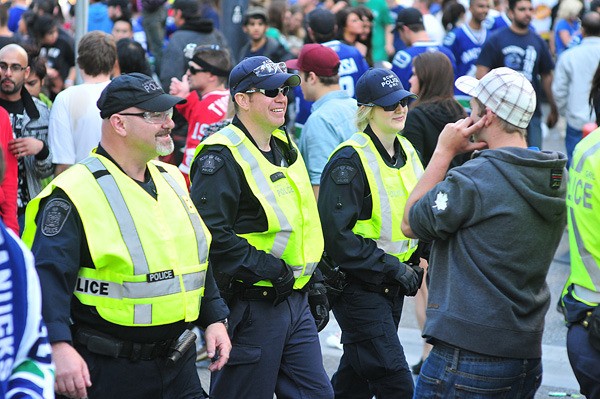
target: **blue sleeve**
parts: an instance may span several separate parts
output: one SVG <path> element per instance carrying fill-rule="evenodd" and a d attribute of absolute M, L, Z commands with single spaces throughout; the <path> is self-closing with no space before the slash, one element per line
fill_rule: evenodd
<path fill-rule="evenodd" d="M 37 228 L 31 250 L 34 254 L 36 266 L 40 280 L 42 292 L 42 313 L 47 325 L 49 339 L 51 343 L 62 341 L 71 342 L 70 319 L 70 305 L 81 262 L 81 246 L 85 241 L 85 236 L 80 218 L 75 207 L 65 193 L 59 189 L 55 189 L 51 195 L 40 203 L 40 208 L 36 220 Z M 43 225 L 44 213 L 47 207 L 54 200 L 61 200 L 70 205 L 69 210 L 61 221 L 62 225 L 50 233 L 46 233 Z"/>
<path fill-rule="evenodd" d="M 490 37 L 486 41 L 482 47 L 480 54 L 475 64 L 480 65 L 487 67 L 491 69 L 502 66 L 502 62 L 498 62 L 498 57 L 502 55 L 497 48 L 496 40 L 493 38 L 497 35 L 495 34 Z"/>
<path fill-rule="evenodd" d="M 539 66 L 539 71 L 540 75 L 545 75 L 549 73 L 554 69 L 555 65 L 551 54 L 550 53 L 547 43 L 540 37 L 536 35 L 539 43 L 538 49 L 539 47 L 538 55 L 540 59 Z"/>
<path fill-rule="evenodd" d="M 410 87 L 409 80 L 412 75 L 412 56 L 406 51 L 402 50 L 402 51 L 397 52 L 392 61 L 392 71 L 397 75 L 401 82 L 404 88 Z"/>

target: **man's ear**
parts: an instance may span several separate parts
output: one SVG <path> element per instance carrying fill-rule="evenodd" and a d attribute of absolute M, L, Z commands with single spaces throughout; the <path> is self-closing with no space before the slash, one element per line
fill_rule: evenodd
<path fill-rule="evenodd" d="M 248 94 L 244 93 L 238 93 L 234 94 L 235 102 L 239 107 L 240 109 L 247 110 L 249 109 L 250 97 Z"/>
<path fill-rule="evenodd" d="M 490 126 L 492 122 L 498 116 L 488 107 L 486 107 L 486 119 L 484 123 L 485 128 L 486 127 Z"/>
<path fill-rule="evenodd" d="M 113 129 L 118 135 L 122 137 L 126 137 L 127 135 L 125 124 L 125 120 L 126 118 L 118 114 L 114 114 L 109 117 L 109 121 Z"/>

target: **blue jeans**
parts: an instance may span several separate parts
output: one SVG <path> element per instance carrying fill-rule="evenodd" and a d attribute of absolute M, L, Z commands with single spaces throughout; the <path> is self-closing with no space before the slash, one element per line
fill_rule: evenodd
<path fill-rule="evenodd" d="M 568 156 L 567 168 L 570 166 L 573 153 L 575 146 L 581 141 L 583 133 L 582 130 L 575 129 L 567 124 L 565 140 L 566 152 L 567 158 Z"/>
<path fill-rule="evenodd" d="M 541 359 L 516 359 L 495 357 L 472 352 L 437 342 L 423 365 L 417 381 L 414 398 L 427 398 L 496 399 L 522 399 L 533 398 L 541 383 L 542 377 L 542 368 Z"/>
<path fill-rule="evenodd" d="M 537 147 L 542 150 L 542 133 L 541 122 L 542 124 L 541 116 L 536 116 L 534 115 L 531 119 L 527 128 L 527 142 L 528 146 L 532 147 Z"/>

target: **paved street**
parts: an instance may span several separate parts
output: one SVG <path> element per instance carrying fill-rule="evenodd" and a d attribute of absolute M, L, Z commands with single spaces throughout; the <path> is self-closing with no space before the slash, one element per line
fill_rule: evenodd
<path fill-rule="evenodd" d="M 570 367 L 565 346 L 567 329 L 564 325 L 562 315 L 556 311 L 556 305 L 569 272 L 568 255 L 568 238 L 566 230 L 548 274 L 547 280 L 552 296 L 551 306 L 546 316 L 546 324 L 543 339 L 543 363 L 544 373 L 542 386 L 536 395 L 536 399 L 549 398 L 549 392 L 558 392 L 575 395 L 579 393 L 579 387 Z M 422 343 L 415 316 L 413 298 L 406 298 L 399 333 L 400 339 L 404 347 L 409 366 L 417 363 L 421 353 Z M 324 365 L 329 375 L 333 374 L 337 368 L 342 351 L 327 343 L 329 337 L 339 332 L 338 324 L 333 318 L 328 325 L 320 334 Z M 562 118 L 557 128 L 547 132 L 544 141 L 544 149 L 548 149 L 564 151 L 564 139 L 558 132 L 565 127 Z M 203 381 L 203 386 L 207 389 L 209 385 L 208 380 L 209 376 L 206 369 L 199 368 L 199 372 Z M 482 304 L 482 306 L 492 306 L 492 304 Z M 547 106 L 543 111 L 547 111 Z"/>

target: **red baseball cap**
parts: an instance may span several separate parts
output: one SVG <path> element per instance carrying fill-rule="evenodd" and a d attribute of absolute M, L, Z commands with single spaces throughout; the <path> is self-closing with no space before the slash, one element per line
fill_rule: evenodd
<path fill-rule="evenodd" d="M 318 76 L 328 77 L 337 75 L 340 63 L 339 55 L 332 49 L 320 44 L 312 43 L 303 46 L 298 58 L 286 61 L 286 66 L 290 69 L 299 70 L 305 72 L 313 72 Z"/>

